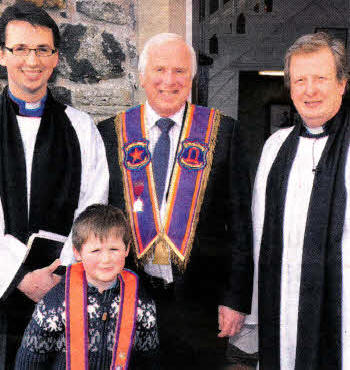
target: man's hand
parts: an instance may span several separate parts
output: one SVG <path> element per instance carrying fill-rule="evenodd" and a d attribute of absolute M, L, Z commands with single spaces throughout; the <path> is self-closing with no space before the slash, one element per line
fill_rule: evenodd
<path fill-rule="evenodd" d="M 233 336 L 238 333 L 241 329 L 243 325 L 245 319 L 245 315 L 228 307 L 220 305 L 218 309 L 218 314 L 219 328 L 220 332 L 217 337 Z"/>
<path fill-rule="evenodd" d="M 22 280 L 17 287 L 21 291 L 29 298 L 35 302 L 40 301 L 47 292 L 60 282 L 61 276 L 57 275 L 53 273 L 57 267 L 61 264 L 59 259 L 56 259 L 52 264 L 44 268 L 38 269 L 26 274 Z"/>

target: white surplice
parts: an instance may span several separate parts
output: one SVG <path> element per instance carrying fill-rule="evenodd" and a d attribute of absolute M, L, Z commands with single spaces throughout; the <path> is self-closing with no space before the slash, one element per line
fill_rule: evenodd
<path fill-rule="evenodd" d="M 109 171 L 103 142 L 97 129 L 90 116 L 85 113 L 71 107 L 67 105 L 66 113 L 76 133 L 80 146 L 82 171 L 81 176 L 80 192 L 78 206 L 74 214 L 74 219 L 89 205 L 96 203 L 107 203 L 108 195 Z M 5 226 L 2 206 L 0 198 L 0 298 L 11 283 L 27 254 L 27 247 L 17 239 L 11 235 L 5 235 Z M 41 118 L 36 118 L 17 116 L 21 136 L 24 149 L 27 175 L 27 186 L 28 192 L 27 197 L 29 209 L 31 176 L 31 172 L 35 142 L 39 127 Z M 60 258 L 62 264 L 67 265 L 74 262 L 71 239 L 70 235 L 63 247 Z"/>
<path fill-rule="evenodd" d="M 316 139 L 312 138 L 300 137 L 297 152 L 289 175 L 283 223 L 283 248 L 281 286 L 280 336 L 281 370 L 293 370 L 295 365 L 300 280 L 304 235 L 308 209 L 314 178 L 313 170 L 317 164 L 325 147 L 328 137 Z M 254 260 L 255 264 L 254 287 L 252 310 L 252 314 L 247 317 L 246 324 L 258 324 L 258 262 L 264 221 L 266 182 L 272 165 L 281 146 L 293 128 L 281 129 L 270 137 L 266 143 L 260 161 L 254 187 L 252 208 L 254 237 Z M 343 369 L 350 368 L 350 235 L 350 164 L 347 158 L 345 173 L 347 195 L 346 210 L 342 242 L 343 250 L 342 257 L 343 273 L 342 306 L 343 317 L 342 326 L 343 354 Z"/>

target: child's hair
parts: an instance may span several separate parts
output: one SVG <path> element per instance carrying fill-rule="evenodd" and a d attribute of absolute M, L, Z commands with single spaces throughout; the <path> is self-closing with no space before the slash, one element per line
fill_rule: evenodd
<path fill-rule="evenodd" d="M 106 239 L 111 234 L 116 237 L 122 237 L 125 246 L 127 247 L 130 241 L 130 231 L 128 223 L 123 213 L 119 208 L 110 205 L 94 204 L 87 207 L 76 219 L 73 224 L 72 231 L 72 241 L 73 245 L 78 252 L 80 252 L 83 245 L 91 234 L 95 234 L 93 235 L 101 240 Z"/>

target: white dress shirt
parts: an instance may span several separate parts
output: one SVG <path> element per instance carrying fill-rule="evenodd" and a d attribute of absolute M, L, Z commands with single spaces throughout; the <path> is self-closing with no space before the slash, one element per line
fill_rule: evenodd
<path fill-rule="evenodd" d="M 175 122 L 174 126 L 169 131 L 170 142 L 169 165 L 168 165 L 164 192 L 160 207 L 160 217 L 163 224 L 165 219 L 167 189 L 168 190 L 170 183 L 172 171 L 175 162 L 182 125 L 185 108 L 185 104 L 178 112 L 171 116 L 167 117 Z M 156 144 L 161 134 L 161 132 L 156 123 L 162 117 L 155 112 L 147 101 L 145 105 L 145 122 L 147 137 L 150 143 L 149 148 L 152 156 Z M 171 265 L 161 265 L 153 264 L 151 259 L 145 265 L 144 269 L 147 274 L 164 279 L 168 283 L 173 281 L 173 277 Z"/>

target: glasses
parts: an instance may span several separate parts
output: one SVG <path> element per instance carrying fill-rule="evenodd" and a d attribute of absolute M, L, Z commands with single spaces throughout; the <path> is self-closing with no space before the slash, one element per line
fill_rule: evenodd
<path fill-rule="evenodd" d="M 57 52 L 57 49 L 52 49 L 49 47 L 44 46 L 36 48 L 30 48 L 23 46 L 14 46 L 13 48 L 9 48 L 5 46 L 4 47 L 4 48 L 11 52 L 13 55 L 18 56 L 28 56 L 32 50 L 35 52 L 36 56 L 41 57 L 47 57 L 52 55 Z"/>

